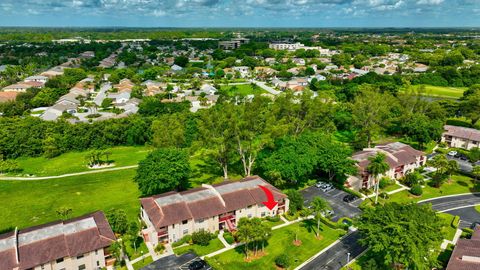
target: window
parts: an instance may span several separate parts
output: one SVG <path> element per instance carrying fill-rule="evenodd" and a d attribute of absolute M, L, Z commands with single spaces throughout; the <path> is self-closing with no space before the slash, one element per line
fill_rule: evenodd
<path fill-rule="evenodd" d="M 76 257 L 78 259 L 82 259 L 84 256 L 85 255 L 80 255 Z"/>
<path fill-rule="evenodd" d="M 64 260 L 64 258 L 60 258 L 56 260 L 56 262 L 57 264 L 63 262 Z"/>
<path fill-rule="evenodd" d="M 83 264 L 79 266 L 78 269 L 79 270 L 85 270 L 86 268 L 85 264 Z"/>
<path fill-rule="evenodd" d="M 248 218 L 251 218 L 252 216 L 252 214 L 248 214 Z"/>
<path fill-rule="evenodd" d="M 261 217 L 265 217 L 265 212 L 262 212 L 261 215 Z"/>
<path fill-rule="evenodd" d="M 187 224 L 188 222 L 188 220 L 184 220 L 183 222 L 182 220 L 182 224 Z"/>
<path fill-rule="evenodd" d="M 188 229 L 184 229 L 183 232 L 183 234 L 188 234 Z"/>
<path fill-rule="evenodd" d="M 98 250 L 95 250 L 95 255 L 98 255 Z"/>
<path fill-rule="evenodd" d="M 204 219 L 201 219 L 197 220 L 197 223 L 203 223 L 204 221 Z"/>
<path fill-rule="evenodd" d="M 96 261 L 97 266 L 100 266 L 100 262 L 98 261 Z"/>

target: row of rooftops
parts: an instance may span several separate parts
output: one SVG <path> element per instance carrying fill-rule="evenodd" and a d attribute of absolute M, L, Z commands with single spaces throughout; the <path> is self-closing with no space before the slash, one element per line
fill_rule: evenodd
<path fill-rule="evenodd" d="M 234 182 L 228 181 L 220 184 L 212 185 L 204 185 L 198 188 L 192 189 L 182 192 L 170 192 L 146 198 L 141 199 L 142 206 L 156 229 L 158 230 L 163 227 L 179 223 L 186 220 L 198 220 L 212 217 L 248 207 L 254 205 L 258 205 L 267 200 L 266 195 L 258 185 L 267 186 L 272 192 L 276 201 L 287 198 L 287 196 L 264 180 L 257 176 L 252 176 L 239 181 Z"/>
<path fill-rule="evenodd" d="M 116 239 L 114 234 L 103 212 L 99 211 L 84 216 L 64 221 L 58 221 L 17 231 L 17 230 L 0 235 L 0 269 L 28 269 L 66 257 L 75 257 L 90 252 L 110 246 Z"/>
<path fill-rule="evenodd" d="M 445 125 L 444 127 L 444 131 L 443 136 L 451 136 L 453 137 L 467 140 L 480 142 L 480 130 L 475 129 L 471 128 L 462 127 L 449 125 Z"/>

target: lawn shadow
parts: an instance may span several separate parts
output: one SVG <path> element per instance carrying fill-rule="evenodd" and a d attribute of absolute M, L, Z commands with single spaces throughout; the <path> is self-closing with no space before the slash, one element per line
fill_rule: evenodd
<path fill-rule="evenodd" d="M 317 221 L 314 219 L 308 219 L 301 222 L 300 226 L 306 228 L 309 233 L 317 234 Z M 324 231 L 324 230 L 321 225 L 320 228 L 320 232 Z"/>
<path fill-rule="evenodd" d="M 465 186 L 463 187 L 469 186 L 468 183 L 467 183 L 464 181 L 457 181 L 457 184 L 461 186 Z"/>

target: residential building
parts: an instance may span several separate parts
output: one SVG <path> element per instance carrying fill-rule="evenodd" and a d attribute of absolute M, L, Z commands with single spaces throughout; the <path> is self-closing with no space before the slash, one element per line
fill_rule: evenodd
<path fill-rule="evenodd" d="M 37 76 L 32 76 L 25 78 L 24 82 L 39 82 L 44 84 L 48 81 L 48 77 L 41 75 L 35 75 Z"/>
<path fill-rule="evenodd" d="M 476 226 L 472 235 L 471 239 L 459 239 L 455 247 L 451 256 L 448 264 L 446 270 L 480 270 L 480 226 Z"/>
<path fill-rule="evenodd" d="M 23 82 L 19 83 L 18 83 L 7 86 L 2 89 L 5 92 L 26 92 L 27 89 L 32 87 L 31 85 Z"/>
<path fill-rule="evenodd" d="M 473 148 L 477 148 L 480 147 L 480 130 L 469 128 L 461 127 L 457 126 L 445 125 L 444 128 L 444 132 L 442 135 L 441 141 L 446 143 L 450 147 L 457 148 L 461 148 L 469 150 Z"/>
<path fill-rule="evenodd" d="M 11 101 L 15 101 L 17 96 L 20 93 L 18 92 L 1 92 L 0 90 L 0 103 Z"/>
<path fill-rule="evenodd" d="M 387 177 L 391 179 L 399 179 L 418 168 L 425 165 L 427 160 L 423 152 L 416 150 L 410 146 L 399 142 L 394 142 L 392 143 L 382 144 L 378 145 L 373 148 L 366 148 L 359 152 L 353 154 L 352 159 L 357 162 L 358 172 L 356 176 L 350 176 L 347 181 L 347 185 L 353 189 L 358 190 L 362 188 L 370 188 L 375 184 L 373 176 L 369 173 L 367 169 L 370 162 L 369 158 L 381 153 L 385 154 L 387 163 L 389 166 L 389 170 L 384 174 L 378 177 Z"/>
<path fill-rule="evenodd" d="M 147 226 L 142 232 L 145 240 L 155 245 L 161 242 L 176 242 L 184 236 L 203 229 L 212 233 L 224 229 L 235 230 L 240 218 L 245 217 L 249 218 L 258 217 L 274 216 L 288 211 L 289 201 L 286 195 L 258 176 L 251 176 L 239 181 L 227 181 L 220 184 L 210 185 L 205 184 L 200 187 L 182 192 L 170 192 L 146 198 L 141 198 L 141 216 Z M 265 186 L 273 193 L 274 199 L 279 204 L 270 211 L 263 203 L 268 200 L 264 192 L 259 186 Z"/>
<path fill-rule="evenodd" d="M 95 270 L 113 266 L 115 260 L 108 248 L 117 240 L 103 212 L 99 211 L 84 216 L 68 220 L 54 222 L 21 230 L 15 230 L 11 232 L 0 235 L 0 269 L 5 270 L 25 270 L 29 269 L 42 270 L 62 270 L 69 269 L 82 270 Z"/>

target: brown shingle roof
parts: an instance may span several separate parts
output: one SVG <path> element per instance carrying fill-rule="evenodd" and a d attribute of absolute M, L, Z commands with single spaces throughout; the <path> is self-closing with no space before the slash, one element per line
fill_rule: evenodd
<path fill-rule="evenodd" d="M 476 141 L 480 141 L 480 130 L 469 128 L 454 126 L 449 125 L 445 125 L 444 128 L 445 131 L 443 135 L 445 136 L 445 135 L 459 138 L 464 139 Z"/>
<path fill-rule="evenodd" d="M 81 217 L 64 221 L 58 221 L 21 230 L 17 234 L 17 244 L 7 245 L 8 238 L 15 237 L 15 233 L 11 232 L 0 236 L 0 247 L 4 247 L 0 252 L 0 269 L 12 269 L 17 266 L 20 269 L 27 269 L 56 260 L 60 258 L 77 256 L 89 252 L 110 246 L 116 239 L 109 225 L 103 212 L 98 211 Z M 15 253 L 18 246 L 19 260 L 17 264 Z"/>

